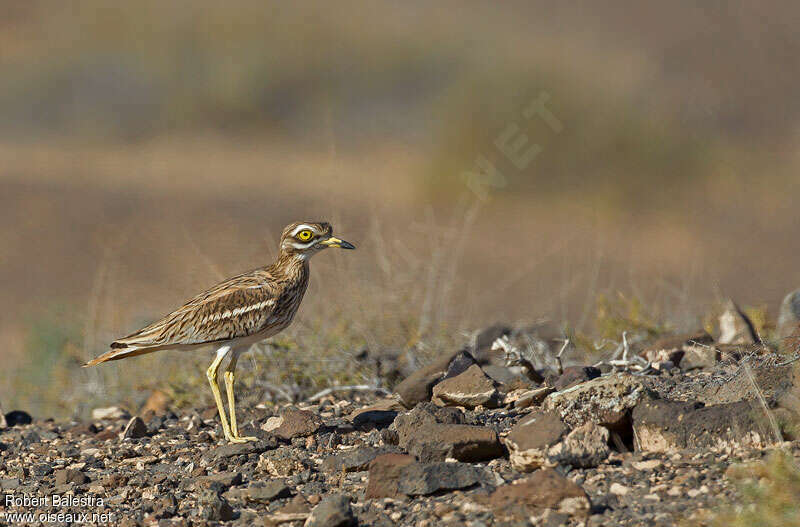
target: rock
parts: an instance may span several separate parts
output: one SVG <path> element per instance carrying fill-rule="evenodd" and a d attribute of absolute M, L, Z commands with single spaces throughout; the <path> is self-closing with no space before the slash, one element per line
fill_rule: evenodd
<path fill-rule="evenodd" d="M 322 420 L 314 412 L 288 407 L 281 414 L 281 422 L 279 426 L 271 431 L 274 435 L 285 440 L 290 440 L 296 437 L 305 437 L 314 434 L 322 425 Z"/>
<path fill-rule="evenodd" d="M 26 412 L 19 410 L 15 410 L 5 414 L 4 419 L 6 423 L 6 426 L 11 427 L 19 425 L 27 425 L 32 423 L 32 417 Z"/>
<path fill-rule="evenodd" d="M 430 424 L 420 429 L 417 433 L 399 445 L 423 462 L 443 461 L 450 458 L 466 462 L 475 462 L 486 461 L 500 457 L 505 453 L 495 431 L 487 427 L 466 425 Z"/>
<path fill-rule="evenodd" d="M 581 383 L 599 377 L 601 374 L 600 370 L 592 366 L 570 366 L 563 369 L 563 372 L 552 384 L 557 391 L 563 390 Z"/>
<path fill-rule="evenodd" d="M 301 456 L 297 449 L 293 449 L 286 447 L 272 452 L 265 453 L 260 456 L 258 462 L 257 467 L 275 477 L 281 478 L 295 475 L 309 469 L 312 465 L 310 461 L 306 458 Z"/>
<path fill-rule="evenodd" d="M 647 390 L 641 380 L 629 374 L 619 373 L 594 379 L 565 390 L 550 394 L 544 401 L 542 407 L 544 411 L 557 411 L 564 422 L 571 427 L 578 427 L 589 421 L 611 428 L 617 428 L 625 425 L 629 418 L 631 410 L 643 399 L 654 396 Z"/>
<path fill-rule="evenodd" d="M 259 454 L 268 450 L 276 449 L 277 445 L 277 441 L 273 436 L 268 438 L 259 440 L 254 442 L 242 443 L 234 443 L 222 445 L 207 451 L 202 457 L 208 461 L 217 461 L 228 458 L 241 455 Z"/>
<path fill-rule="evenodd" d="M 216 492 L 222 492 L 232 486 L 242 484 L 242 477 L 240 473 L 236 472 L 222 472 L 215 474 L 209 475 L 196 478 L 195 483 L 201 488 L 205 488 L 213 490 Z"/>
<path fill-rule="evenodd" d="M 198 504 L 200 507 L 200 518 L 212 521 L 228 521 L 234 518 L 234 512 L 229 503 L 224 498 L 214 491 L 209 490 L 202 492 L 198 500 Z"/>
<path fill-rule="evenodd" d="M 568 429 L 556 412 L 534 412 L 516 425 L 506 438 L 505 442 L 509 449 L 511 465 L 519 471 L 533 471 L 543 467 L 554 467 L 561 465 L 583 468 L 595 467 L 607 458 L 610 452 L 607 442 L 609 437 L 608 430 L 590 421 L 568 433 Z"/>
<path fill-rule="evenodd" d="M 0 430 L 8 427 L 8 423 L 6 419 L 5 414 L 3 411 L 2 404 L 0 404 Z"/>
<path fill-rule="evenodd" d="M 389 453 L 396 453 L 398 449 L 382 447 L 362 447 L 343 452 L 329 457 L 324 460 L 320 468 L 325 472 L 353 472 L 367 470 L 372 460 L 381 455 Z"/>
<path fill-rule="evenodd" d="M 621 484 L 617 482 L 615 482 L 610 485 L 609 492 L 612 494 L 619 496 L 625 496 L 630 492 L 630 488 Z"/>
<path fill-rule="evenodd" d="M 443 380 L 435 385 L 432 390 L 433 402 L 442 406 L 463 406 L 469 408 L 474 408 L 478 406 L 483 406 L 493 408 L 498 406 L 499 400 L 499 393 L 497 389 L 497 383 L 486 375 L 476 363 L 460 374 Z"/>
<path fill-rule="evenodd" d="M 349 497 L 340 494 L 325 497 L 317 506 L 315 506 L 312 510 L 308 518 L 304 523 L 304 527 L 343 527 L 355 525 L 356 521 L 351 508 Z"/>
<path fill-rule="evenodd" d="M 534 389 L 523 389 L 515 390 L 506 395 L 504 402 L 505 406 L 512 406 L 518 409 L 524 409 L 536 405 L 540 405 L 546 396 L 555 391 L 554 387 L 546 386 Z"/>
<path fill-rule="evenodd" d="M 368 482 L 365 493 L 365 499 L 391 497 L 397 497 L 399 494 L 399 480 L 403 468 L 416 462 L 413 456 L 402 454 L 385 454 L 375 458 L 369 465 L 369 469 Z"/>
<path fill-rule="evenodd" d="M 716 341 L 720 344 L 752 344 L 759 341 L 752 323 L 745 313 L 732 301 L 728 301 L 725 307 L 725 310 L 719 318 L 719 324 L 720 334 Z"/>
<path fill-rule="evenodd" d="M 714 344 L 714 338 L 705 331 L 697 331 L 697 332 L 678 335 L 668 336 L 657 340 L 645 348 L 642 354 L 650 363 L 662 362 L 671 362 L 675 365 L 679 365 L 687 348 L 702 345 L 710 346 Z"/>
<path fill-rule="evenodd" d="M 418 370 L 397 385 L 395 392 L 403 405 L 407 408 L 412 408 L 421 402 L 430 401 L 433 387 L 448 375 L 455 376 L 463 372 L 476 361 L 468 352 L 460 351 L 442 358 Z M 451 364 L 457 368 L 450 368 Z"/>
<path fill-rule="evenodd" d="M 238 488 L 232 489 L 226 494 L 232 498 L 241 499 L 251 502 L 267 504 L 277 499 L 286 498 L 291 496 L 291 490 L 284 480 L 271 480 L 266 482 L 255 482 L 244 488 Z"/>
<path fill-rule="evenodd" d="M 390 425 L 396 417 L 405 408 L 395 399 L 385 399 L 370 406 L 358 409 L 351 413 L 348 418 L 355 427 L 364 430 L 369 430 L 375 428 L 380 429 Z"/>
<path fill-rule="evenodd" d="M 547 457 L 550 463 L 570 466 L 578 468 L 589 468 L 596 467 L 610 455 L 610 449 L 608 445 L 609 430 L 590 421 L 570 432 L 566 438 L 548 450 Z"/>
<path fill-rule="evenodd" d="M 705 407 L 698 403 L 663 400 L 652 400 L 643 402 L 634 409 L 633 416 L 635 449 L 650 452 L 661 452 L 687 448 L 764 448 L 780 440 L 771 426 L 767 414 L 758 405 L 747 401 Z"/>
<path fill-rule="evenodd" d="M 113 406 L 112 407 L 100 408 L 96 408 L 92 410 L 92 420 L 101 420 L 108 419 L 112 420 L 117 419 L 126 419 L 130 418 L 130 414 L 125 410 L 119 407 Z"/>
<path fill-rule="evenodd" d="M 123 439 L 135 439 L 145 437 L 148 432 L 147 426 L 141 418 L 137 416 L 130 419 L 125 428 L 122 435 Z"/>
<path fill-rule="evenodd" d="M 719 359 L 719 352 L 715 347 L 703 345 L 689 346 L 687 345 L 683 356 L 680 362 L 680 369 L 684 371 L 689 371 L 695 369 L 712 368 Z"/>
<path fill-rule="evenodd" d="M 429 495 L 442 491 L 462 489 L 474 486 L 480 481 L 482 473 L 480 469 L 465 463 L 432 463 L 428 464 L 418 463 L 413 463 L 401 468 L 398 483 L 398 493 L 410 496 Z"/>
<path fill-rule="evenodd" d="M 758 400 L 763 398 L 769 407 L 783 407 L 800 415 L 800 365 L 796 363 L 779 367 L 767 364 L 751 368 L 747 366 L 743 367 L 737 374 L 720 383 L 711 383 L 699 389 L 695 394 L 697 400 L 708 405 L 715 405 L 736 402 L 742 400 Z"/>
<path fill-rule="evenodd" d="M 535 411 L 524 418 L 514 426 L 504 441 L 509 450 L 511 464 L 515 469 L 523 471 L 532 471 L 548 464 L 547 453 L 550 447 L 558 443 L 567 433 L 568 429 L 557 412 L 551 411 L 547 412 Z"/>
<path fill-rule="evenodd" d="M 63 469 L 55 471 L 55 485 L 63 485 L 68 483 L 72 483 L 80 485 L 86 483 L 90 480 L 82 471 L 75 469 Z"/>
<path fill-rule="evenodd" d="M 485 363 L 489 361 L 492 346 L 497 339 L 511 334 L 512 330 L 509 326 L 502 324 L 495 324 L 484 329 L 476 333 L 474 337 L 474 342 L 471 348 L 471 353 L 479 363 Z"/>
<path fill-rule="evenodd" d="M 779 314 L 776 335 L 780 340 L 780 350 L 785 353 L 800 351 L 800 288 L 786 296 L 782 303 Z"/>
<path fill-rule="evenodd" d="M 590 510 L 590 502 L 587 494 L 580 486 L 551 469 L 541 469 L 525 479 L 498 487 L 488 498 L 488 503 L 494 513 L 496 521 L 515 521 L 544 513 L 548 509 L 585 519 L 588 515 Z"/>
<path fill-rule="evenodd" d="M 391 427 L 397 434 L 397 444 L 405 450 L 413 454 L 421 461 L 443 461 L 450 457 L 462 461 L 481 461 L 496 458 L 504 453 L 495 431 L 485 427 L 465 425 L 462 412 L 454 408 L 441 408 L 431 403 L 422 403 L 410 411 L 397 417 Z"/>

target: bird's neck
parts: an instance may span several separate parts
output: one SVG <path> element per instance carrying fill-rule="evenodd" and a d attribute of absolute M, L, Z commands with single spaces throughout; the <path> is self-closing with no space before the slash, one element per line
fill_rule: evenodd
<path fill-rule="evenodd" d="M 307 256 L 299 253 L 282 251 L 273 265 L 274 273 L 289 277 L 296 277 L 308 274 L 309 266 L 309 262 Z"/>

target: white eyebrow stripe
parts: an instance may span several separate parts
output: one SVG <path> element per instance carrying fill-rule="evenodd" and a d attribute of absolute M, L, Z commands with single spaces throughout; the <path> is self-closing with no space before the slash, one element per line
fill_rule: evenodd
<path fill-rule="evenodd" d="M 299 232 L 306 229 L 316 232 L 316 230 L 311 226 L 307 224 L 301 224 L 292 231 L 291 234 L 292 236 L 296 236 Z"/>

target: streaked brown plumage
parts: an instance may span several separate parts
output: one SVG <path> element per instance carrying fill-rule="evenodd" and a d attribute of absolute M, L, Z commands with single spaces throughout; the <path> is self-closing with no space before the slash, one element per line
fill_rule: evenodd
<path fill-rule="evenodd" d="M 217 345 L 217 356 L 207 372 L 218 407 L 225 435 L 228 440 L 238 442 L 255 439 L 239 437 L 236 424 L 233 397 L 234 370 L 240 353 L 247 350 L 254 343 L 277 334 L 290 324 L 302 300 L 309 281 L 309 258 L 327 247 L 356 248 L 351 244 L 332 236 L 332 228 L 329 223 L 297 222 L 286 227 L 282 232 L 279 257 L 272 265 L 256 269 L 229 279 L 196 296 L 181 307 L 145 328 L 112 343 L 109 351 L 88 362 L 85 366 L 93 366 L 103 362 L 122 359 L 166 349 L 191 350 L 210 345 Z M 230 428 L 227 423 L 217 384 L 217 376 L 222 360 L 230 354 L 231 360 L 225 374 L 231 418 Z"/>

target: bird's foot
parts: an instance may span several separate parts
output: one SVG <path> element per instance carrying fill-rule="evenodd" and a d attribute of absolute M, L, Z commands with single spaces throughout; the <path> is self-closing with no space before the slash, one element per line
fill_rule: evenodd
<path fill-rule="evenodd" d="M 230 443 L 240 443 L 253 442 L 258 441 L 258 437 L 248 436 L 231 436 L 226 438 Z"/>

